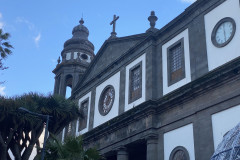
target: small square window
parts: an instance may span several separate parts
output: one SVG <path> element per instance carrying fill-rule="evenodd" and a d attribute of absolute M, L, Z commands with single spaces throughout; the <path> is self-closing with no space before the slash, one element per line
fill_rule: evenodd
<path fill-rule="evenodd" d="M 184 40 L 183 38 L 181 39 L 172 45 L 167 49 L 167 54 L 168 72 L 168 86 L 169 86 L 185 78 L 185 70 L 184 53 Z"/>
<path fill-rule="evenodd" d="M 131 103 L 136 100 L 142 97 L 142 62 L 140 62 L 129 70 L 129 103 Z"/>
<path fill-rule="evenodd" d="M 79 123 L 78 132 L 79 132 L 87 127 L 88 113 L 88 111 L 89 99 L 87 99 L 83 101 L 80 106 L 80 112 L 82 113 L 82 117 L 79 118 Z"/>

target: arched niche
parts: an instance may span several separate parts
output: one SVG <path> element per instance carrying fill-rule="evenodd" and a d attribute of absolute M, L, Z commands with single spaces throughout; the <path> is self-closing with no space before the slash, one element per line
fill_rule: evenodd
<path fill-rule="evenodd" d="M 73 76 L 69 74 L 69 75 L 66 76 L 65 81 L 65 97 L 68 98 L 71 96 L 72 89 L 73 77 Z"/>

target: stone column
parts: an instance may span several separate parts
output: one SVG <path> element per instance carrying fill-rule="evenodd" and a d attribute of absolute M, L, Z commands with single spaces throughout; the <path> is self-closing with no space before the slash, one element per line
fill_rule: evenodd
<path fill-rule="evenodd" d="M 158 158 L 158 140 L 156 135 L 152 135 L 146 138 L 147 142 L 147 160 L 157 160 Z"/>
<path fill-rule="evenodd" d="M 59 92 L 60 80 L 59 81 L 60 77 L 56 76 L 55 79 L 54 92 L 54 94 L 59 94 Z"/>
<path fill-rule="evenodd" d="M 128 160 L 128 153 L 126 147 L 121 147 L 117 149 L 117 160 Z"/>
<path fill-rule="evenodd" d="M 66 92 L 65 79 L 65 75 L 63 74 L 62 73 L 60 79 L 60 83 L 59 87 L 60 85 L 59 90 L 59 95 L 64 96 L 65 96 Z"/>

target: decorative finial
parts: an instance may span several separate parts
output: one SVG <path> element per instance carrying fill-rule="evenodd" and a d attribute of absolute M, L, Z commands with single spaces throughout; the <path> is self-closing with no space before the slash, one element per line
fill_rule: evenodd
<path fill-rule="evenodd" d="M 148 18 L 148 19 L 150 23 L 150 27 L 146 32 L 150 31 L 154 32 L 158 30 L 155 28 L 156 22 L 158 19 L 155 15 L 155 12 L 153 11 L 151 11 L 151 14 Z"/>
<path fill-rule="evenodd" d="M 83 18 L 82 17 L 81 20 L 78 22 L 82 25 L 84 22 Z"/>
<path fill-rule="evenodd" d="M 115 31 L 116 26 L 116 22 L 119 18 L 119 16 L 114 15 L 113 17 L 113 21 L 109 24 L 112 25 L 113 25 L 113 32 L 112 30 L 110 38 L 115 38 L 117 34 Z"/>
<path fill-rule="evenodd" d="M 154 28 L 157 20 L 159 19 L 155 16 L 155 12 L 153 11 L 151 11 L 151 14 L 148 18 L 148 19 L 150 23 L 151 28 Z"/>
<path fill-rule="evenodd" d="M 60 59 L 60 55 L 57 61 L 59 65 L 61 61 Z"/>

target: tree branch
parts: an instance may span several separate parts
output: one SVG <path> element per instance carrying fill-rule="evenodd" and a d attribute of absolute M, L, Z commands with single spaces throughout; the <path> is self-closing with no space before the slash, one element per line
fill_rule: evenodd
<path fill-rule="evenodd" d="M 34 146 L 38 140 L 43 130 L 43 123 L 38 123 L 38 124 L 33 130 L 32 128 L 31 137 L 31 141 L 30 139 L 29 144 L 28 146 L 25 150 L 22 156 L 22 160 L 28 160 L 31 154 L 34 147 Z"/>

